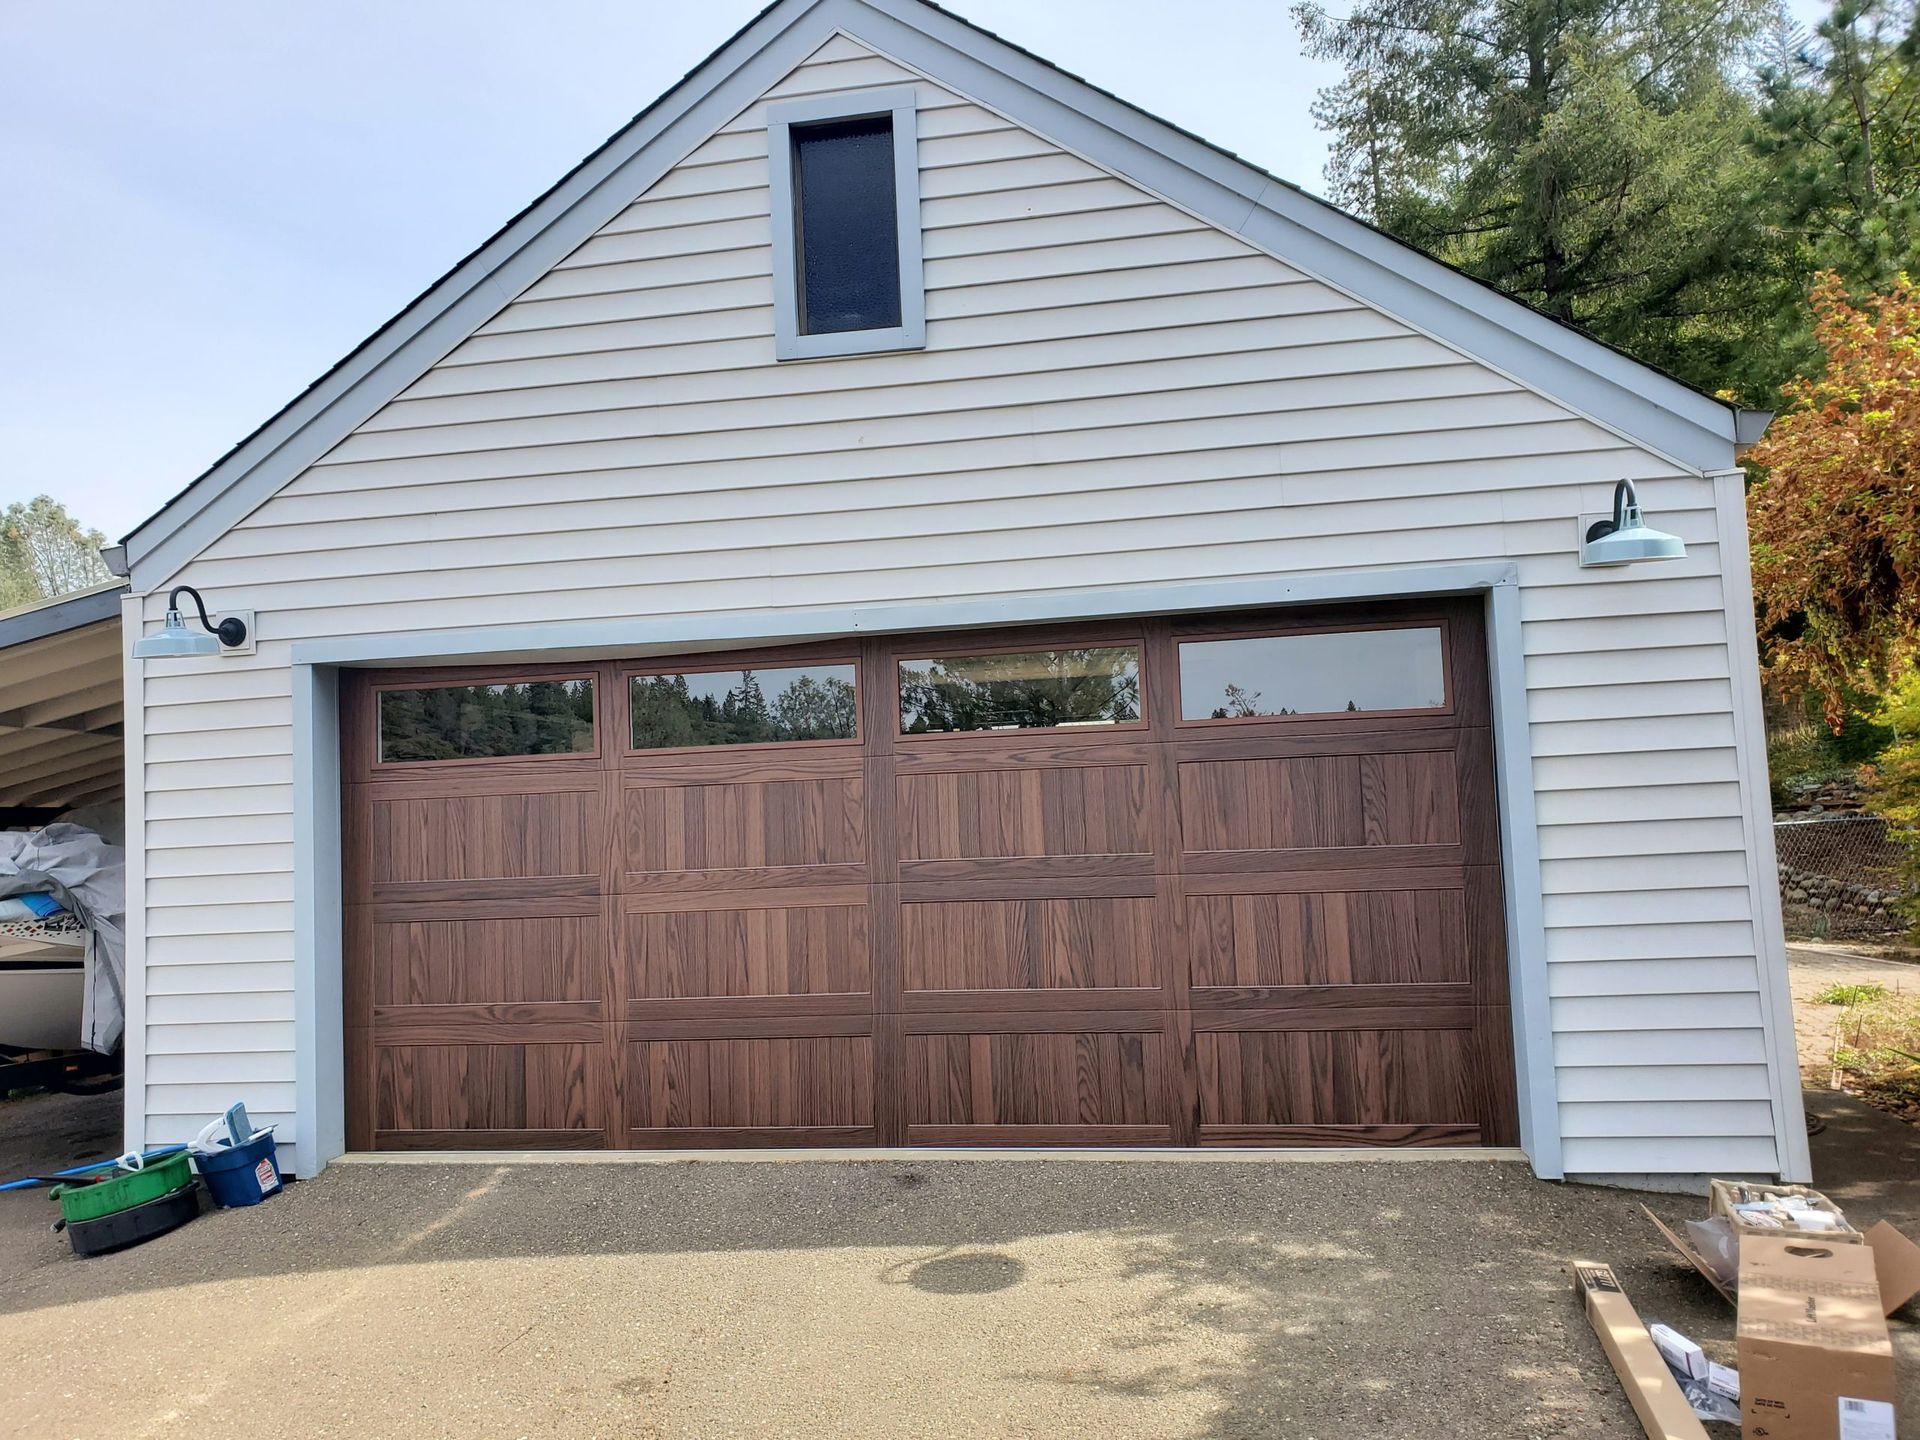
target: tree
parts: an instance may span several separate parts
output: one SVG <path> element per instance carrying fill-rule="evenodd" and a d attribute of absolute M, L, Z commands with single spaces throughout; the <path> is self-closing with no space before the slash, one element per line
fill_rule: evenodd
<path fill-rule="evenodd" d="M 1345 79 L 1318 95 L 1314 116 L 1335 132 L 1328 174 L 1334 198 L 1401 238 L 1706 389 L 1720 387 L 1763 336 L 1771 298 L 1751 281 L 1774 263 L 1742 197 L 1758 188 L 1757 163 L 1738 143 L 1753 106 L 1737 82 L 1741 63 L 1770 18 L 1768 0 L 1359 0 L 1349 17 L 1335 17 L 1316 0 L 1301 0 L 1294 11 L 1309 53 L 1341 64 Z"/>
<path fill-rule="evenodd" d="M 1907 848 L 1902 871 L 1904 899 L 1896 904 L 1902 913 L 1920 929 L 1920 667 L 1911 668 L 1891 687 L 1874 719 L 1894 732 L 1894 740 L 1865 771 L 1867 807 L 1887 820 L 1890 837 Z"/>
<path fill-rule="evenodd" d="M 1744 143 L 1761 165 L 1757 187 L 1744 202 L 1747 212 L 1761 218 L 1775 274 L 1755 289 L 1768 298 L 1770 342 L 1764 356 L 1752 356 L 1742 373 L 1771 370 L 1780 378 L 1812 372 L 1819 360 L 1805 300 L 1818 272 L 1836 271 L 1857 295 L 1883 291 L 1920 259 L 1920 153 L 1914 144 L 1920 123 L 1920 64 L 1916 64 L 1916 0 L 1838 0 L 1828 18 L 1809 33 L 1783 24 L 1756 78 L 1760 104 Z M 1747 386 L 1759 403 L 1773 403 L 1760 386 Z"/>
<path fill-rule="evenodd" d="M 1824 696 L 1827 722 L 1838 729 L 1850 688 L 1878 691 L 1913 658 L 1920 627 L 1920 290 L 1902 274 L 1884 294 L 1856 306 L 1838 274 L 1822 274 L 1812 296 L 1814 336 L 1826 362 L 1819 377 L 1796 379 L 1784 387 L 1786 409 L 1749 458 L 1761 478 L 1748 491 L 1754 583 L 1764 627 L 1769 677 L 1784 694 L 1806 685 Z"/>
<path fill-rule="evenodd" d="M 1747 143 L 1767 164 L 1767 195 L 1755 198 L 1774 207 L 1781 229 L 1807 260 L 1807 270 L 1834 269 L 1856 288 L 1882 289 L 1913 260 L 1920 216 L 1920 65 L 1916 65 L 1916 21 L 1920 19 L 1914 0 L 1840 0 L 1811 37 L 1788 37 L 1758 74 L 1763 102 Z"/>
<path fill-rule="evenodd" d="M 49 599 L 108 581 L 111 577 L 98 553 L 106 540 L 99 530 L 84 530 L 62 505 L 43 494 L 30 501 L 15 502 L 0 513 L 0 609 Z"/>

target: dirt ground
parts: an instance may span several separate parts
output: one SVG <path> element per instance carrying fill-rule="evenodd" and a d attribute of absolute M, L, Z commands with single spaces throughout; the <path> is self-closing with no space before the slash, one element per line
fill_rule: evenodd
<path fill-rule="evenodd" d="M 1891 993 L 1920 994 L 1920 965 L 1858 955 L 1835 947 L 1790 945 L 1788 949 L 1790 982 L 1795 1006 L 1795 1023 L 1803 1086 L 1824 1089 L 1834 1088 L 1832 1058 L 1836 1043 L 1844 1043 L 1844 1037 L 1836 1038 L 1835 1027 L 1844 1007 L 1814 1004 L 1811 997 L 1836 984 L 1872 983 L 1882 985 Z"/>
<path fill-rule="evenodd" d="M 1670 1220 L 1698 1213 L 1699 1200 L 1537 1182 L 1516 1163 L 970 1162 L 439 1166 L 342 1164 L 255 1209 L 215 1213 L 133 1251 L 81 1262 L 44 1228 L 53 1208 L 37 1193 L 0 1195 L 0 1435 L 144 1437 L 254 1427 L 318 1436 L 1053 1436 L 1236 1437 L 1627 1437 L 1637 1426 L 1567 1284 L 1569 1259 L 1612 1261 L 1644 1316 L 1679 1325 L 1731 1361 L 1732 1312 L 1666 1252 L 1637 1210 L 1646 1198 Z M 1842 1096 L 1823 1097 L 1822 1174 L 1846 1161 L 1863 1211 L 1920 1228 L 1920 1153 L 1911 1130 Z M 0 1173 L 16 1174 L 112 1141 L 118 1098 L 0 1104 Z M 1915 1326 L 1897 1327 L 1906 1375 L 1920 1374 Z"/>

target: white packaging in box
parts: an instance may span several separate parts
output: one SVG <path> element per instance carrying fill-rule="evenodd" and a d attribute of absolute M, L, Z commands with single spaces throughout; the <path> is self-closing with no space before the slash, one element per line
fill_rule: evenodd
<path fill-rule="evenodd" d="M 1649 1333 L 1663 1357 L 1679 1373 L 1691 1379 L 1707 1379 L 1709 1375 L 1709 1363 L 1701 1346 L 1668 1325 L 1655 1323 L 1649 1326 Z"/>

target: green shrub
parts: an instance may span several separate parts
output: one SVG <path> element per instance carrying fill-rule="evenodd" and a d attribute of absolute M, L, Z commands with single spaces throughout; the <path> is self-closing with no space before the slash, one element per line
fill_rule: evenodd
<path fill-rule="evenodd" d="M 1814 1003 L 1833 1006 L 1852 1006 L 1882 999 L 1888 994 L 1884 986 L 1874 983 L 1854 983 L 1850 984 L 1835 984 L 1813 996 Z"/>

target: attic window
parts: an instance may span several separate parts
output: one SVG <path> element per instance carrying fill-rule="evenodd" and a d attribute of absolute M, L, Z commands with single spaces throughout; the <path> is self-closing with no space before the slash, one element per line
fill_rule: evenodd
<path fill-rule="evenodd" d="M 925 331 L 921 270 L 915 94 L 910 86 L 775 104 L 768 113 L 773 226 L 776 357 L 799 359 L 921 348 Z"/>

